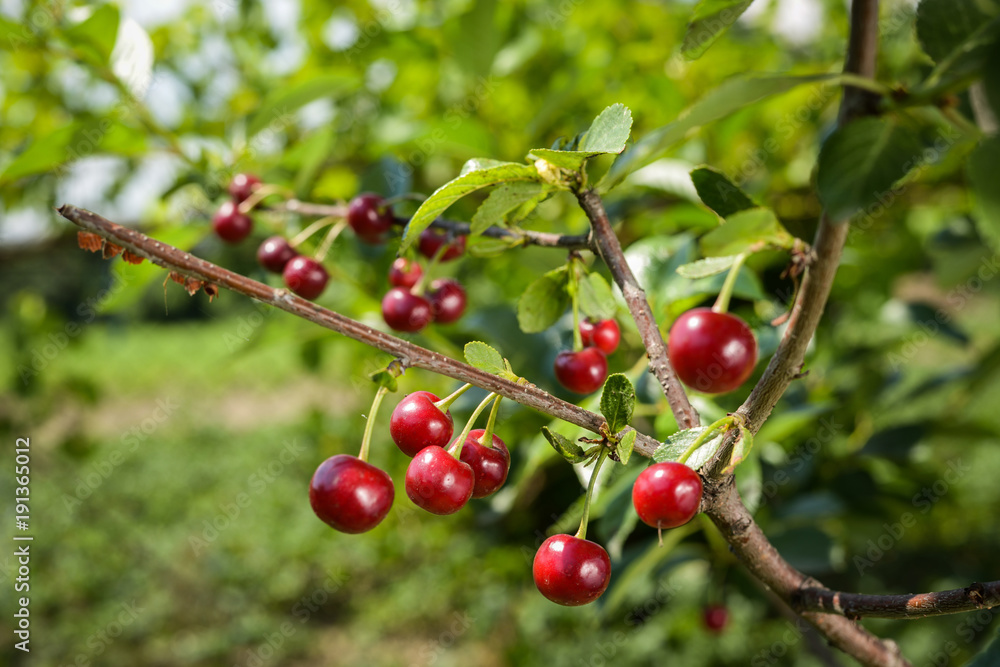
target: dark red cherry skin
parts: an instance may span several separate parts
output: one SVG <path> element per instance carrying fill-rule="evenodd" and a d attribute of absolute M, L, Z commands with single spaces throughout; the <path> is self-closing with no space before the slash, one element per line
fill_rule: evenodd
<path fill-rule="evenodd" d="M 250 197 L 254 190 L 258 188 L 261 183 L 260 179 L 251 174 L 241 173 L 234 176 L 228 187 L 228 191 L 230 195 L 237 204 L 242 202 Z"/>
<path fill-rule="evenodd" d="M 562 386 L 571 391 L 580 394 L 590 394 L 602 387 L 607 377 L 607 361 L 604 352 L 595 347 L 588 347 L 578 352 L 568 351 L 562 351 L 557 355 L 554 366 L 554 370 L 556 377 Z"/>
<path fill-rule="evenodd" d="M 383 298 L 381 305 L 384 320 L 393 330 L 412 333 L 418 332 L 429 324 L 433 319 L 433 312 L 431 304 L 427 299 L 413 294 L 405 288 L 396 287 L 389 290 Z"/>
<path fill-rule="evenodd" d="M 729 615 L 726 607 L 722 605 L 707 605 L 703 611 L 703 622 L 706 628 L 711 631 L 717 633 L 721 633 L 725 628 L 728 623 L 728 619 Z"/>
<path fill-rule="evenodd" d="M 406 472 L 405 486 L 408 497 L 418 506 L 434 514 L 445 515 L 454 513 L 461 509 L 471 498 L 475 482 L 475 477 L 471 467 L 466 463 L 458 460 L 444 449 L 439 447 L 426 447 L 413 458 Z"/>
<path fill-rule="evenodd" d="M 266 269 L 274 273 L 282 273 L 289 261 L 298 255 L 285 238 L 278 236 L 274 236 L 265 240 L 259 247 L 257 251 L 257 258 L 259 263 Z"/>
<path fill-rule="evenodd" d="M 597 543 L 564 534 L 557 534 L 546 539 L 536 553 L 533 563 L 533 577 L 538 590 L 549 600 L 564 606 L 578 606 L 593 602 L 605 591 L 610 581 L 611 569 L 610 559 L 605 549 Z"/>
<path fill-rule="evenodd" d="M 354 456 L 342 454 L 329 458 L 318 467 L 311 480 L 309 494 L 311 506 L 318 517 L 338 531 L 354 534 L 368 531 L 380 523 L 388 513 L 394 500 L 394 488 L 390 476 L 380 469 Z"/>
<path fill-rule="evenodd" d="M 465 290 L 457 281 L 450 279 L 435 279 L 431 284 L 427 297 L 431 304 L 435 322 L 443 324 L 452 323 L 460 318 L 466 308 L 467 298 Z"/>
<path fill-rule="evenodd" d="M 684 464 L 673 462 L 665 462 L 652 465 L 642 471 L 634 484 L 632 492 L 633 504 L 640 519 L 649 526 L 660 529 L 668 529 L 680 526 L 691 520 L 697 512 L 701 501 L 703 487 L 701 479 L 696 472 Z"/>
<path fill-rule="evenodd" d="M 231 243 L 237 243 L 243 240 L 250 234 L 252 227 L 252 219 L 238 210 L 238 204 L 232 201 L 227 201 L 222 204 L 212 219 L 213 230 L 224 241 Z"/>
<path fill-rule="evenodd" d="M 752 373 L 757 362 L 757 345 L 751 330 L 739 317 L 726 313 L 717 313 L 708 308 L 698 308 L 686 312 L 679 317 L 671 327 L 668 342 L 668 356 L 678 376 L 686 385 L 701 392 L 715 394 L 729 392 L 743 384 Z"/>
<path fill-rule="evenodd" d="M 413 457 L 423 449 L 431 446 L 446 447 L 452 438 L 454 425 L 450 411 L 444 412 L 433 404 L 441 399 L 428 391 L 417 391 L 403 398 L 393 411 L 390 420 L 390 435 L 400 450 L 408 456 Z"/>
<path fill-rule="evenodd" d="M 475 478 L 475 483 L 472 498 L 483 498 L 495 493 L 504 483 L 508 475 L 510 464 L 510 455 L 505 443 L 494 433 L 492 437 L 492 448 L 480 442 L 485 433 L 485 429 L 473 429 L 469 434 L 463 446 L 460 459 L 472 468 Z"/>
<path fill-rule="evenodd" d="M 429 226 L 420 235 L 418 239 L 418 251 L 427 258 L 433 258 L 440 248 L 445 245 L 448 239 L 448 233 Z M 462 256 L 466 247 L 466 239 L 464 235 L 454 237 L 438 261 L 450 261 Z"/>
<path fill-rule="evenodd" d="M 354 198 L 349 204 L 346 218 L 348 223 L 362 241 L 372 244 L 378 244 L 384 242 L 389 231 L 393 224 L 393 216 L 390 210 L 385 207 L 383 197 L 373 193 L 363 193 Z"/>
<path fill-rule="evenodd" d="M 329 279 L 328 273 L 320 263 L 310 258 L 298 256 L 291 259 L 286 265 L 283 271 L 284 282 L 294 293 L 306 299 L 315 299 L 323 292 Z"/>
<path fill-rule="evenodd" d="M 391 285 L 395 287 L 412 288 L 419 280 L 423 274 L 423 270 L 419 263 L 413 260 L 401 257 L 395 260 L 390 268 L 388 277 Z"/>
<path fill-rule="evenodd" d="M 594 322 L 588 319 L 580 321 L 580 331 L 584 347 L 596 346 L 608 355 L 615 353 L 620 341 L 620 329 L 616 320 L 610 319 Z"/>

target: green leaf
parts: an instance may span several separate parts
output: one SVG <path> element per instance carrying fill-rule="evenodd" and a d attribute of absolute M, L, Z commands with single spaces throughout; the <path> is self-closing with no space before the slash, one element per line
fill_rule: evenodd
<path fill-rule="evenodd" d="M 720 35 L 733 25 L 751 4 L 753 0 L 701 0 L 695 9 L 695 13 L 688 27 L 682 46 L 682 54 L 688 59 L 696 59 L 702 55 Z"/>
<path fill-rule="evenodd" d="M 0 178 L 0 182 L 5 182 L 28 176 L 46 172 L 66 162 L 70 157 L 70 147 L 80 127 L 79 123 L 72 123 L 38 138 L 9 164 Z"/>
<path fill-rule="evenodd" d="M 1000 249 L 1000 190 L 997 186 L 997 175 L 1000 171 L 1000 135 L 994 135 L 983 140 L 980 144 L 968 157 L 967 172 L 973 195 L 977 227 L 982 235 L 992 241 L 994 250 Z"/>
<path fill-rule="evenodd" d="M 636 400 L 635 390 L 632 384 L 624 374 L 616 373 L 609 376 L 605 382 L 600 401 L 600 411 L 607 421 L 610 432 L 616 434 L 630 424 Z"/>
<path fill-rule="evenodd" d="M 605 192 L 616 186 L 633 171 L 649 164 L 662 157 L 692 129 L 719 119 L 768 97 L 788 91 L 802 84 L 824 81 L 835 84 L 838 75 L 828 74 L 798 76 L 741 77 L 727 80 L 686 110 L 677 120 L 650 133 L 637 142 L 620 155 L 598 185 L 600 191 Z"/>
<path fill-rule="evenodd" d="M 556 432 L 552 431 L 547 427 L 542 426 L 541 430 L 544 437 L 561 456 L 572 463 L 580 463 L 588 459 L 588 457 L 581 446 Z"/>
<path fill-rule="evenodd" d="M 464 355 L 467 363 L 475 368 L 494 375 L 502 375 L 507 372 L 502 355 L 496 350 L 484 342 L 474 341 L 467 344 L 464 349 Z"/>
<path fill-rule="evenodd" d="M 967 664 L 967 667 L 997 667 L 1000 663 L 1000 632 L 997 632 L 990 643 Z"/>
<path fill-rule="evenodd" d="M 483 188 L 504 183 L 521 181 L 540 182 L 541 178 L 535 166 L 516 163 L 505 163 L 481 159 L 467 162 L 460 176 L 442 186 L 423 202 L 411 218 L 405 229 L 399 252 L 403 253 L 409 249 L 424 230 L 453 203 L 470 193 Z"/>
<path fill-rule="evenodd" d="M 559 167 L 574 171 L 578 171 L 589 158 L 603 154 L 617 154 L 623 151 L 630 135 L 632 122 L 631 112 L 625 105 L 618 103 L 606 108 L 593 122 L 581 141 L 574 150 L 564 150 L 540 148 L 531 150 L 531 156 L 543 159 Z"/>
<path fill-rule="evenodd" d="M 110 64 L 110 57 L 116 42 L 120 17 L 118 8 L 110 4 L 105 4 L 94 10 L 87 19 L 67 29 L 64 34 L 70 42 L 98 65 L 104 66 Z"/>
<path fill-rule="evenodd" d="M 506 183 L 494 189 L 479 207 L 471 220 L 470 236 L 475 236 L 481 234 L 489 227 L 495 225 L 502 225 L 506 216 L 512 211 L 533 200 L 537 199 L 547 189 L 542 183 L 526 181 L 520 181 L 511 183 Z"/>
<path fill-rule="evenodd" d="M 732 473 L 739 464 L 742 463 L 752 448 L 754 442 L 753 435 L 745 426 L 740 426 L 739 429 L 741 436 L 735 441 L 730 459 L 730 462 L 724 473 Z"/>
<path fill-rule="evenodd" d="M 562 315 L 570 304 L 570 298 L 566 289 L 567 271 L 565 266 L 545 274 L 529 285 L 518 301 L 518 320 L 521 330 L 526 333 L 538 333 L 552 326 Z"/>
<path fill-rule="evenodd" d="M 326 73 L 291 86 L 282 86 L 267 96 L 248 122 L 247 136 L 252 137 L 271 125 L 284 130 L 294 119 L 292 113 L 307 104 L 320 99 L 339 96 L 358 88 L 360 80 L 356 75 L 344 73 Z"/>
<path fill-rule="evenodd" d="M 699 279 L 719 274 L 727 271 L 734 263 L 738 256 L 737 254 L 717 257 L 709 257 L 690 263 L 681 266 L 676 269 L 677 273 L 689 279 Z"/>
<path fill-rule="evenodd" d="M 591 273 L 579 282 L 579 305 L 584 314 L 591 319 L 600 320 L 608 319 L 614 316 L 617 311 L 617 305 L 611 287 L 601 275 L 596 273 Z"/>
<path fill-rule="evenodd" d="M 758 206 L 742 190 L 721 173 L 708 167 L 702 167 L 691 171 L 691 179 L 703 203 L 714 211 L 721 217 L 727 217 L 737 212 Z"/>
<path fill-rule="evenodd" d="M 988 12 L 988 4 L 977 0 L 921 0 L 917 9 L 916 26 L 918 38 L 925 52 L 936 62 L 941 62 L 982 26 L 996 16 L 996 11 Z"/>
<path fill-rule="evenodd" d="M 705 235 L 700 242 L 702 253 L 707 257 L 715 257 L 726 256 L 748 252 L 752 249 L 758 249 L 763 246 L 775 246 L 788 249 L 794 244 L 794 239 L 784 228 L 773 212 L 766 208 L 755 208 L 736 213 L 727 218 L 722 225 Z"/>
<path fill-rule="evenodd" d="M 620 463 L 624 465 L 628 463 L 634 448 L 634 444 L 638 433 L 634 430 L 628 430 L 616 446 L 615 453 Z"/>
<path fill-rule="evenodd" d="M 817 184 L 820 198 L 832 220 L 845 221 L 864 208 L 875 203 L 917 164 L 922 154 L 923 144 L 917 132 L 888 118 L 863 118 L 835 130 L 822 147 L 818 162 Z"/>
<path fill-rule="evenodd" d="M 654 461 L 658 462 L 677 461 L 708 427 L 701 426 L 691 429 L 683 430 L 669 437 L 653 454 Z M 715 435 L 709 438 L 688 458 L 685 464 L 697 471 L 704 465 L 722 443 L 725 431 L 720 431 Z"/>

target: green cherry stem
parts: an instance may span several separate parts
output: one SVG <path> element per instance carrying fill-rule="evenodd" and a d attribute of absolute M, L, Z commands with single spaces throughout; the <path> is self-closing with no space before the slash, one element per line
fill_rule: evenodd
<path fill-rule="evenodd" d="M 371 437 L 374 429 L 374 425 L 379 408 L 384 397 L 388 391 L 388 387 L 380 386 L 375 395 L 370 411 L 368 415 L 360 452 L 358 458 L 362 461 L 367 461 L 369 453 Z"/>
<path fill-rule="evenodd" d="M 329 231 L 315 254 L 315 259 L 320 262 L 324 261 L 333 243 L 348 224 L 345 218 L 333 226 Z"/>
<path fill-rule="evenodd" d="M 467 383 L 448 396 L 434 403 L 435 407 L 439 408 L 442 412 L 446 412 L 457 399 L 473 386 Z"/>
<path fill-rule="evenodd" d="M 241 213 L 248 214 L 262 202 L 267 197 L 273 195 L 280 195 L 287 199 L 295 197 L 295 192 L 287 188 L 278 185 L 270 184 L 262 184 L 254 190 L 249 197 L 239 204 L 238 208 Z"/>
<path fill-rule="evenodd" d="M 696 439 L 689 447 L 677 460 L 678 463 L 685 463 L 691 455 L 709 439 L 716 432 L 725 426 L 731 425 L 735 420 L 731 415 L 720 419 L 707 427 Z"/>
<path fill-rule="evenodd" d="M 470 433 L 475 422 L 491 401 L 498 396 L 494 393 L 490 393 L 477 407 L 471 415 L 459 437 L 450 445 L 447 451 L 452 454 L 455 458 L 460 460 L 465 441 Z"/>
<path fill-rule="evenodd" d="M 294 249 L 304 242 L 319 230 L 326 226 L 332 225 L 335 222 L 343 219 L 339 216 L 326 216 L 315 221 L 308 226 L 288 242 Z"/>
<path fill-rule="evenodd" d="M 499 406 L 503 397 L 497 394 L 487 422 L 487 425 L 479 443 L 486 447 L 493 448 L 492 437 L 495 429 L 496 421 L 499 410 Z"/>
<path fill-rule="evenodd" d="M 570 293 L 573 316 L 573 348 L 574 352 L 580 352 L 583 348 L 582 335 L 580 329 L 579 298 L 579 288 L 578 261 L 575 254 L 571 254 L 569 261 L 569 282 L 568 289 Z"/>
<path fill-rule="evenodd" d="M 427 264 L 426 269 L 418 281 L 411 289 L 411 293 L 417 296 L 423 296 L 426 289 L 426 284 L 431 278 L 433 272 L 443 255 L 447 251 L 451 244 L 450 239 L 447 242 L 441 245 Z"/>
<path fill-rule="evenodd" d="M 722 288 L 712 309 L 715 313 L 727 313 L 732 293 L 740 270 L 747 257 L 747 253 L 740 253 L 736 257 L 723 284 Z"/>
<path fill-rule="evenodd" d="M 587 528 L 592 498 L 599 472 L 603 463 L 609 452 L 608 448 L 602 448 L 600 452 L 591 477 L 589 482 L 580 525 L 575 537 L 582 539 L 586 539 Z"/>

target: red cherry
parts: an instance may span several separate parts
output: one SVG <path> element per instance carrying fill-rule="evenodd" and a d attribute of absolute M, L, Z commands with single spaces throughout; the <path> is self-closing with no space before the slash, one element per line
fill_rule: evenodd
<path fill-rule="evenodd" d="M 706 628 L 711 631 L 717 633 L 721 633 L 725 628 L 728 622 L 729 615 L 726 607 L 722 605 L 709 605 L 704 608 L 703 613 L 703 621 Z"/>
<path fill-rule="evenodd" d="M 381 196 L 371 193 L 364 193 L 354 198 L 349 204 L 346 218 L 348 223 L 362 241 L 372 244 L 382 243 L 394 222 L 393 216 L 390 210 L 384 206 L 384 200 Z"/>
<path fill-rule="evenodd" d="M 463 507 L 471 497 L 475 482 L 475 477 L 471 467 L 467 464 L 457 459 L 441 447 L 426 447 L 415 456 L 408 467 L 405 480 L 405 486 L 408 497 L 418 506 L 434 514 L 443 515 L 455 513 Z"/>
<path fill-rule="evenodd" d="M 482 498 L 490 495 L 497 491 L 504 483 L 508 475 L 510 464 L 510 455 L 505 443 L 494 433 L 492 437 L 492 448 L 479 442 L 485 434 L 485 429 L 474 429 L 469 434 L 463 446 L 460 459 L 472 468 L 475 478 L 475 486 L 472 494 L 472 498 Z"/>
<path fill-rule="evenodd" d="M 234 176 L 228 187 L 228 192 L 237 204 L 242 202 L 250 197 L 254 190 L 259 187 L 261 183 L 260 179 L 251 174 L 245 173 L 241 173 Z"/>
<path fill-rule="evenodd" d="M 394 488 L 391 479 L 387 473 L 353 456 L 343 454 L 330 457 L 318 467 L 311 480 L 309 494 L 311 506 L 318 517 L 338 531 L 354 534 L 368 531 L 380 523 L 389 512 L 394 498 Z"/>
<path fill-rule="evenodd" d="M 565 388 L 579 394 L 590 394 L 602 387 L 607 376 L 607 361 L 604 352 L 595 347 L 589 347 L 577 352 L 569 351 L 563 351 L 558 354 L 555 361 L 554 370 L 557 379 Z"/>
<path fill-rule="evenodd" d="M 668 342 L 668 356 L 679 378 L 688 386 L 699 391 L 712 394 L 729 392 L 739 387 L 752 373 L 757 361 L 757 344 L 751 331 L 742 319 L 727 313 L 717 313 L 708 308 L 698 308 L 683 313 L 671 327 Z"/>
<path fill-rule="evenodd" d="M 678 527 L 690 521 L 697 513 L 701 500 L 703 487 L 701 479 L 697 473 L 686 465 L 674 461 L 653 464 L 641 472 L 634 484 L 632 492 L 633 504 L 640 519 L 649 526 L 660 529 L 666 529 Z"/>
<path fill-rule="evenodd" d="M 433 258 L 442 246 L 448 242 L 448 232 L 428 226 L 420 235 L 418 239 L 418 251 L 427 258 Z M 458 258 L 464 253 L 466 245 L 466 239 L 464 235 L 458 235 L 453 238 L 447 248 L 441 256 L 439 261 L 450 261 Z"/>
<path fill-rule="evenodd" d="M 428 446 L 446 447 L 453 434 L 453 421 L 450 411 L 444 412 L 433 404 L 440 400 L 436 395 L 426 391 L 417 391 L 403 398 L 393 411 L 390 420 L 390 435 L 400 450 L 411 458 Z"/>
<path fill-rule="evenodd" d="M 546 539 L 537 552 L 533 562 L 533 577 L 538 590 L 549 600 L 565 606 L 578 606 L 593 602 L 605 591 L 610 581 L 611 569 L 610 559 L 605 549 L 597 543 L 564 534 L 557 534 Z"/>
<path fill-rule="evenodd" d="M 388 276 L 390 284 L 395 287 L 412 288 L 419 280 L 423 274 L 423 270 L 418 262 L 405 258 L 400 257 L 395 260 L 390 269 Z"/>
<path fill-rule="evenodd" d="M 466 307 L 467 299 L 465 290 L 457 281 L 449 279 L 437 279 L 432 282 L 427 296 L 431 304 L 435 321 L 442 324 L 452 323 L 460 318 Z"/>
<path fill-rule="evenodd" d="M 414 333 L 419 331 L 429 324 L 433 319 L 433 313 L 431 304 L 427 299 L 413 294 L 404 288 L 397 287 L 389 290 L 383 298 L 381 304 L 384 321 L 392 328 L 398 331 Z"/>
<path fill-rule="evenodd" d="M 275 273 L 282 273 L 290 260 L 297 256 L 297 252 L 293 249 L 285 238 L 278 236 L 274 236 L 265 240 L 259 247 L 257 251 L 257 258 L 259 263 L 266 269 Z"/>
<path fill-rule="evenodd" d="M 594 322 L 589 319 L 585 319 L 580 322 L 580 329 L 583 345 L 587 347 L 596 346 L 608 355 L 614 353 L 619 345 L 620 337 L 620 330 L 617 321 L 613 319 L 608 319 Z"/>
<path fill-rule="evenodd" d="M 298 256 L 288 262 L 283 271 L 284 282 L 294 293 L 306 299 L 315 299 L 323 292 L 327 284 L 329 276 L 322 264 L 310 258 Z"/>
<path fill-rule="evenodd" d="M 238 204 L 232 201 L 225 201 L 212 218 L 213 229 L 222 240 L 231 243 L 238 243 L 250 234 L 252 227 L 252 219 L 238 210 Z"/>

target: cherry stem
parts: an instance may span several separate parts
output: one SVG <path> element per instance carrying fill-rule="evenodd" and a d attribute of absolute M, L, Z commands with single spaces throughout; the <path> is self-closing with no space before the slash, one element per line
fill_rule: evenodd
<path fill-rule="evenodd" d="M 497 394 L 486 425 L 485 431 L 480 440 L 480 444 L 489 448 L 493 448 L 492 440 L 500 403 L 503 397 Z"/>
<path fill-rule="evenodd" d="M 426 289 L 426 284 L 430 279 L 433 271 L 444 254 L 449 249 L 451 242 L 451 237 L 449 236 L 447 241 L 438 248 L 434 255 L 429 261 L 426 269 L 423 274 L 414 286 L 410 290 L 412 294 L 422 297 Z"/>
<path fill-rule="evenodd" d="M 580 329 L 579 300 L 579 277 L 577 269 L 578 262 L 575 254 L 571 254 L 569 262 L 570 284 L 569 288 L 571 299 L 573 315 L 573 333 L 574 339 L 573 348 L 574 352 L 580 352 L 583 348 L 582 335 Z"/>
<path fill-rule="evenodd" d="M 304 242 L 323 227 L 333 224 L 336 220 L 341 220 L 341 216 L 335 216 L 331 215 L 319 219 L 312 223 L 289 241 L 289 244 L 294 248 Z"/>
<path fill-rule="evenodd" d="M 608 448 L 602 448 L 599 454 L 591 477 L 589 482 L 580 525 L 575 537 L 581 539 L 586 539 L 587 528 L 589 517 L 592 498 L 599 472 L 603 463 L 609 452 Z"/>
<path fill-rule="evenodd" d="M 295 193 L 287 188 L 278 185 L 268 184 L 262 184 L 252 191 L 251 195 L 241 202 L 238 207 L 239 211 L 244 214 L 248 214 L 259 205 L 261 201 L 267 197 L 275 194 L 279 194 L 287 198 L 295 197 Z"/>
<path fill-rule="evenodd" d="M 709 439 L 709 437 L 724 426 L 731 425 L 734 421 L 733 416 L 728 416 L 722 418 L 708 426 L 696 439 L 682 455 L 677 459 L 677 463 L 684 464 L 693 453 Z"/>
<path fill-rule="evenodd" d="M 358 458 L 362 461 L 367 461 L 369 453 L 370 443 L 376 417 L 383 398 L 388 391 L 388 387 L 380 386 L 374 398 L 367 420 L 362 442 L 361 449 Z"/>
<path fill-rule="evenodd" d="M 498 396 L 494 393 L 490 393 L 477 407 L 472 414 L 464 427 L 462 432 L 453 444 L 449 447 L 448 451 L 457 459 L 460 460 L 462 450 L 465 442 L 475 422 L 488 405 L 490 401 Z"/>
<path fill-rule="evenodd" d="M 736 257 L 723 284 L 722 288 L 712 309 L 715 313 L 727 313 L 732 293 L 739 273 L 743 264 L 747 257 L 747 253 L 740 253 Z"/>
<path fill-rule="evenodd" d="M 442 412 L 446 412 L 455 401 L 469 389 L 473 386 L 467 383 L 448 396 L 434 403 L 435 407 L 439 408 Z"/>
<path fill-rule="evenodd" d="M 343 219 L 330 229 L 317 251 L 315 255 L 315 259 L 320 262 L 324 260 L 333 243 L 348 224 L 346 219 Z"/>

